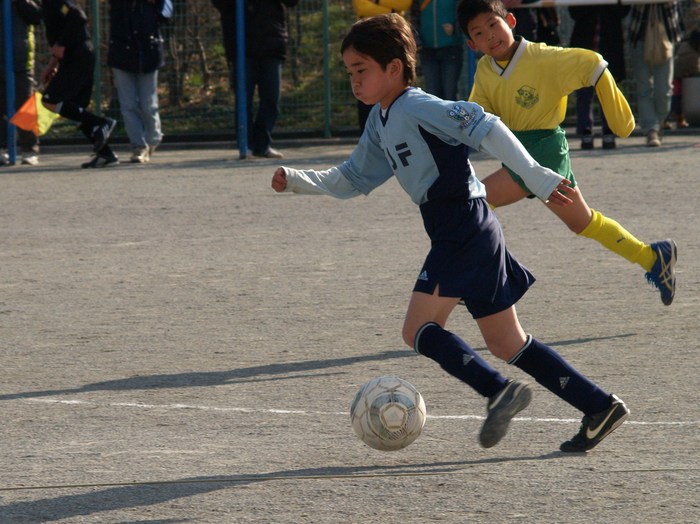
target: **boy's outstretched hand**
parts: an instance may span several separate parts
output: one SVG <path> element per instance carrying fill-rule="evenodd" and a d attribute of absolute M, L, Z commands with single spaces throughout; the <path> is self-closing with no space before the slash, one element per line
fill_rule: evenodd
<path fill-rule="evenodd" d="M 285 169 L 283 167 L 279 167 L 275 172 L 272 178 L 271 186 L 274 191 L 278 192 L 284 192 L 287 185 Z"/>
<path fill-rule="evenodd" d="M 572 200 L 566 194 L 574 194 L 576 191 L 576 189 L 569 186 L 570 181 L 566 179 L 563 179 L 551 194 L 548 199 L 545 203 L 551 203 L 562 206 L 567 206 L 572 204 Z"/>

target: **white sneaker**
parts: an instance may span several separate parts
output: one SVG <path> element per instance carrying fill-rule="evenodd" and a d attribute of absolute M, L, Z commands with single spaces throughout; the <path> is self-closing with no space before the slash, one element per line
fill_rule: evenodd
<path fill-rule="evenodd" d="M 156 145 L 148 145 L 147 147 L 149 159 L 153 154 L 158 146 Z"/>
<path fill-rule="evenodd" d="M 130 159 L 130 163 L 147 163 L 150 161 L 150 157 L 149 148 L 147 147 L 145 148 L 138 148 L 134 149 Z"/>
<path fill-rule="evenodd" d="M 0 166 L 9 165 L 10 162 L 8 153 L 4 150 L 0 150 Z"/>
<path fill-rule="evenodd" d="M 279 151 L 272 148 L 269 148 L 267 151 L 261 154 L 254 154 L 254 156 L 262 157 L 267 158 L 280 159 L 284 158 L 284 154 Z"/>
<path fill-rule="evenodd" d="M 647 147 L 659 147 L 661 144 L 660 134 L 657 130 L 653 129 L 647 133 L 647 141 L 646 143 Z"/>
<path fill-rule="evenodd" d="M 35 166 L 39 164 L 39 159 L 37 154 L 35 153 L 28 153 L 30 154 L 23 155 L 21 160 L 21 164 L 24 165 L 28 165 Z"/>

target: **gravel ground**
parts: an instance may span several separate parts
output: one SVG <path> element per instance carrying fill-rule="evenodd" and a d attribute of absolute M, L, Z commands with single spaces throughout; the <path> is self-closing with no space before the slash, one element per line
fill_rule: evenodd
<path fill-rule="evenodd" d="M 699 173 L 700 137 L 668 135 L 662 149 L 645 148 L 642 136 L 618 141 L 618 150 L 582 152 L 572 140 L 573 167 L 588 202 L 644 241 L 673 237 L 679 245 L 678 292 L 672 307 L 663 306 L 641 270 L 586 239 L 575 237 L 540 204 L 528 200 L 498 211 L 510 249 L 539 279 L 517 308 L 525 329 L 550 344 L 600 385 L 624 398 L 633 413 L 627 423 L 589 455 L 562 455 L 557 446 L 578 431 L 579 413 L 537 385 L 532 405 L 515 420 L 507 437 L 496 448 L 481 450 L 477 442 L 485 401 L 402 344 L 400 330 L 410 292 L 428 245 L 417 209 L 393 180 L 369 196 L 343 201 L 320 197 L 275 194 L 268 186 L 276 161 L 238 159 L 230 149 L 161 148 L 148 166 L 125 165 L 103 170 L 81 170 L 82 152 L 47 148 L 40 166 L 3 168 L 1 175 L 0 349 L 0 522 L 135 523 L 538 522 L 697 522 L 700 512 L 698 442 L 700 260 Z M 347 413 L 355 391 L 368 378 L 395 373 L 413 383 L 424 395 L 429 416 L 422 436 L 406 449 L 389 454 L 369 449 L 354 436 Z M 286 166 L 323 168 L 343 161 L 352 146 L 341 142 L 297 144 L 284 147 Z M 456 310 L 447 326 L 483 351 L 483 341 L 467 312 Z M 479 177 L 492 172 L 499 163 L 478 153 L 473 162 Z M 484 353 L 486 359 L 513 378 L 525 375 Z"/>

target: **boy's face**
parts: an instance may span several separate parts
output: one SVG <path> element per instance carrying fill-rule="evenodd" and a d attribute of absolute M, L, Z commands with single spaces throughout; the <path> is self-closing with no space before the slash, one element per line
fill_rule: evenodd
<path fill-rule="evenodd" d="M 483 13 L 478 15 L 468 23 L 467 28 L 469 33 L 469 37 L 467 41 L 469 47 L 473 50 L 481 52 L 498 60 L 506 60 L 510 59 L 515 49 L 515 42 L 513 31 L 516 24 L 516 20 L 510 12 L 505 19 L 494 13 Z"/>
<path fill-rule="evenodd" d="M 354 48 L 350 47 L 343 52 L 342 58 L 350 79 L 353 95 L 362 102 L 369 105 L 380 103 L 385 108 L 406 88 L 403 78 L 403 71 L 400 60 L 396 59 L 390 62 L 384 70 L 377 61 L 368 56 L 358 53 Z"/>

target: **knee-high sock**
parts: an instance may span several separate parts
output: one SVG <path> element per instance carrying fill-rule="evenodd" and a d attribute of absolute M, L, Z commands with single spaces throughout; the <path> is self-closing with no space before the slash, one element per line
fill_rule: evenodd
<path fill-rule="evenodd" d="M 483 396 L 489 398 L 495 395 L 505 387 L 508 380 L 492 367 L 460 338 L 431 321 L 420 328 L 416 336 L 415 347 L 416 352 L 434 360 L 447 372 L 451 375 L 466 383 Z"/>
<path fill-rule="evenodd" d="M 631 234 L 616 221 L 601 214 L 601 213 L 591 209 L 593 216 L 590 223 L 586 227 L 579 235 L 596 240 L 598 242 L 606 248 L 633 263 L 637 263 L 649 273 L 657 257 L 650 245 L 643 243 Z"/>
<path fill-rule="evenodd" d="M 92 127 L 98 126 L 104 123 L 104 119 L 90 112 L 86 109 L 73 102 L 67 101 L 62 102 L 58 113 L 63 117 L 87 125 L 92 129 Z"/>
<path fill-rule="evenodd" d="M 536 381 L 559 397 L 587 415 L 591 415 L 607 409 L 611 403 L 610 394 L 604 391 L 575 369 L 560 355 L 550 347 L 528 336 L 528 343 L 508 363 L 516 366 L 532 376 Z"/>

